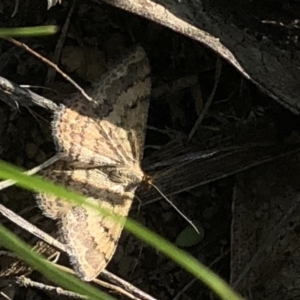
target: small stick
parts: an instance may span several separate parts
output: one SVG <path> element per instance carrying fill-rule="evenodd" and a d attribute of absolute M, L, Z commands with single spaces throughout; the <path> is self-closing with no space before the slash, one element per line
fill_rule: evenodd
<path fill-rule="evenodd" d="M 69 291 L 62 289 L 63 288 L 48 285 L 38 282 L 32 280 L 24 276 L 22 276 L 13 281 L 15 282 L 15 283 L 23 287 L 29 287 L 41 290 L 43 291 L 57 294 L 59 296 L 64 296 L 75 299 L 87 299 L 87 297 L 74 292 Z"/>
<path fill-rule="evenodd" d="M 111 280 L 109 281 L 114 282 L 115 277 L 116 278 L 115 282 L 121 286 L 114 285 L 96 278 L 92 280 L 94 281 L 93 282 L 105 288 L 110 289 L 115 292 L 126 296 L 131 299 L 136 300 L 156 300 L 149 295 L 144 293 L 125 281 L 125 284 L 123 285 L 119 283 L 124 282 L 124 280 L 121 279 L 115 275 L 109 272 L 104 270 L 101 274 L 102 276 L 103 272 L 107 273 L 106 279 Z M 58 265 L 56 265 L 58 268 L 68 273 L 75 275 L 75 272 L 71 269 L 64 266 Z M 143 294 L 145 294 L 145 297 L 136 297 L 132 294 L 130 293 L 131 291 L 128 286 L 132 286 L 132 292 L 136 290 Z M 122 288 L 122 286 L 126 287 L 128 289 L 127 290 Z"/>
<path fill-rule="evenodd" d="M 109 283 L 96 278 L 91 281 L 98 285 L 99 285 L 116 292 L 117 293 L 122 294 L 133 300 L 156 300 L 158 299 L 154 298 L 148 294 L 145 293 L 134 286 L 128 282 L 122 279 L 106 270 L 103 270 L 100 274 L 100 276 L 111 282 L 115 283 L 116 284 L 111 284 Z M 56 265 L 58 268 L 68 273 L 75 275 L 75 272 L 71 269 L 64 266 L 58 265 Z"/>
<path fill-rule="evenodd" d="M 114 274 L 106 270 L 103 270 L 100 274 L 100 276 L 114 283 L 123 288 L 127 291 L 131 293 L 139 299 L 146 300 L 156 300 L 156 298 L 154 298 L 148 294 L 139 289 L 128 282 L 120 278 Z M 93 281 L 97 283 L 98 279 L 97 279 Z"/>
<path fill-rule="evenodd" d="M 72 3 L 72 4 L 66 19 L 61 31 L 61 34 L 59 38 L 54 52 L 53 59 L 53 63 L 55 63 L 57 65 L 61 56 L 61 53 L 63 45 L 64 44 L 68 29 L 69 28 L 70 20 L 74 10 L 76 0 L 74 0 Z M 49 86 L 49 85 L 53 83 L 55 75 L 55 69 L 51 68 L 49 68 L 46 76 L 45 85 Z"/>
<path fill-rule="evenodd" d="M 215 81 L 214 86 L 212 92 L 204 107 L 193 127 L 189 135 L 188 141 L 189 139 L 189 142 L 192 138 L 197 129 L 203 120 L 210 106 L 215 95 L 216 90 L 218 86 L 219 81 L 222 67 L 222 63 L 220 59 L 221 58 L 217 58 L 216 69 L 215 77 Z"/>
<path fill-rule="evenodd" d="M 48 111 L 55 112 L 58 108 L 57 104 L 50 100 L 39 95 L 35 93 L 30 90 L 23 88 L 17 84 L 5 78 L 0 76 L 0 100 L 4 102 L 8 105 L 14 109 L 18 109 L 20 106 L 27 107 L 35 105 L 42 107 L 48 110 Z"/>
<path fill-rule="evenodd" d="M 12 300 L 13 299 L 9 297 L 1 291 L 0 294 L 4 299 L 8 300 Z"/>
<path fill-rule="evenodd" d="M 89 101 L 93 101 L 93 99 L 89 96 L 86 93 L 79 85 L 66 74 L 55 64 L 46 58 L 42 56 L 38 53 L 25 44 L 18 41 L 12 38 L 3 38 L 10 42 L 19 47 L 24 49 L 42 61 L 49 66 L 53 68 L 60 74 L 68 81 Z"/>
<path fill-rule="evenodd" d="M 50 245 L 68 254 L 68 247 L 58 241 L 48 234 L 44 232 L 32 224 L 22 218 L 15 213 L 4 206 L 0 203 L 0 213 L 19 226 L 23 228 L 32 234 L 41 239 Z M 110 288 L 124 294 L 132 299 L 151 300 L 157 300 L 136 287 L 104 269 L 100 275 L 119 285 L 120 287 L 112 285 L 108 283 L 103 283 L 103 281 L 96 279 L 92 281 L 104 287 Z M 55 264 L 59 268 L 74 274 L 73 271 L 65 267 Z M 134 296 L 130 295 L 134 293 Z M 121 290 L 124 289 L 124 291 Z"/>
<path fill-rule="evenodd" d="M 68 249 L 67 246 L 61 243 L 34 225 L 24 219 L 9 209 L 4 206 L 4 205 L 0 204 L 0 213 L 11 221 L 29 232 L 37 237 L 41 239 L 50 245 L 64 252 L 68 253 Z"/>

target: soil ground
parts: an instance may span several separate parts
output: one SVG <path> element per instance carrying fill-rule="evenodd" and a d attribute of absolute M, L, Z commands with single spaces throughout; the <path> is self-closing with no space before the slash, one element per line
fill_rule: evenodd
<path fill-rule="evenodd" d="M 76 4 L 62 52 L 62 57 L 59 64 L 73 79 L 84 87 L 96 80 L 105 68 L 107 62 L 116 60 L 125 48 L 138 43 L 143 46 L 149 57 L 151 67 L 152 91 L 148 125 L 159 130 L 147 130 L 145 158 L 155 151 L 153 145 L 158 149 L 179 135 L 187 136 L 194 125 L 213 88 L 217 61 L 217 56 L 201 45 L 176 33 L 135 16 L 106 5 L 101 5 L 88 1 L 81 1 Z M 243 138 L 243 132 L 250 129 L 265 130 L 267 135 L 273 135 L 280 139 L 288 137 L 299 128 L 298 119 L 289 112 L 259 92 L 253 85 L 246 81 L 230 66 L 224 62 L 218 88 L 211 107 L 197 131 L 192 142 L 200 147 L 209 140 L 221 141 L 228 138 L 239 140 Z M 205 237 L 201 243 L 185 249 L 228 281 L 230 273 L 230 249 L 231 201 L 235 178 L 233 176 L 190 190 L 185 191 L 173 197 L 172 201 L 191 219 L 201 224 L 205 232 Z M 124 231 L 116 255 L 107 268 L 158 299 L 173 299 L 193 278 L 169 260 Z M 25 169 L 29 169 L 43 162 L 55 153 L 50 130 L 51 114 L 40 108 L 34 108 L 30 111 L 21 107 L 15 112 L 5 104 L 0 102 L 0 155 L 2 159 Z M 19 84 L 44 86 L 48 69 L 46 65 L 28 53 L 3 40 L 0 43 L 0 75 Z M 0 7 L 0 27 L 32 26 L 46 24 L 57 24 L 62 28 L 71 4 L 67 1 L 46 11 L 46 1 L 31 0 L 20 3 L 16 16 L 12 19 L 13 1 L 3 1 Z M 182 230 L 187 227 L 187 223 L 165 202 L 160 201 L 142 208 L 138 213 L 136 202 L 130 215 L 167 239 L 174 242 Z M 21 212 L 28 219 L 42 215 L 36 206 L 32 194 L 14 186 L 1 193 L 1 202 L 14 211 Z M 45 57 L 52 58 L 59 36 L 55 36 L 21 39 Z M 183 299 L 210 299 L 210 293 L 201 283 L 195 282 L 184 294 Z M 57 297 L 23 288 L 15 291 L 14 299 L 57 299 Z M 62 94 L 67 94 L 73 91 L 73 87 L 57 74 L 51 88 Z M 30 236 L 6 221 L 7 226 L 26 240 L 31 240 Z M 53 99 L 53 92 L 38 90 L 37 92 Z M 29 213 L 23 212 L 26 207 L 34 207 Z M 56 225 L 50 222 L 48 232 Z M 44 219 L 40 219 L 35 223 L 42 224 Z M 32 274 L 33 278 L 39 278 L 38 274 Z M 185 83 L 178 87 L 178 82 Z"/>

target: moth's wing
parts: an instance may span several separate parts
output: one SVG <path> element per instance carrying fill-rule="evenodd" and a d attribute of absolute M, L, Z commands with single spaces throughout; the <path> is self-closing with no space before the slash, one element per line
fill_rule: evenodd
<path fill-rule="evenodd" d="M 47 217 L 54 219 L 58 219 L 65 215 L 68 211 L 73 205 L 72 203 L 65 200 L 63 200 L 56 196 L 52 194 L 40 193 L 35 195 L 36 200 L 39 207 Z M 63 161 L 59 161 L 45 169 L 40 172 L 39 175 L 56 183 L 64 185 L 66 187 L 74 188 L 76 185 L 76 183 L 72 181 L 71 177 L 69 176 L 67 172 L 72 172 L 72 168 L 71 170 L 67 163 Z"/>
<path fill-rule="evenodd" d="M 85 206 L 76 206 L 69 211 L 66 216 L 61 222 L 61 229 L 65 243 L 71 248 L 70 261 L 79 277 L 86 281 L 94 280 L 107 265 L 111 259 L 116 249 L 124 224 L 125 219 L 119 224 L 108 216 L 104 216 L 90 208 Z M 104 200 L 111 193 L 108 191 L 103 190 L 98 199 L 88 199 L 101 207 L 114 212 L 121 216 L 127 217 L 133 198 L 133 194 L 127 194 L 111 196 L 112 202 L 110 203 Z"/>
<path fill-rule="evenodd" d="M 69 254 L 71 263 L 79 276 L 83 279 L 89 281 L 96 277 L 106 266 L 113 255 L 117 246 L 123 227 L 123 223 L 117 223 L 107 216 L 102 215 L 87 206 L 80 206 L 68 203 L 69 202 L 47 194 L 38 194 L 39 205 L 47 216 L 60 220 L 60 228 L 61 236 L 70 250 Z M 95 204 L 121 216 L 127 217 L 134 196 L 133 192 L 125 192 L 123 186 L 110 181 L 107 176 L 96 169 L 83 170 L 70 168 L 67 163 L 60 161 L 43 171 L 43 175 L 51 180 L 56 181 L 85 195 Z"/>
<path fill-rule="evenodd" d="M 117 67 L 111 69 L 103 78 L 99 85 L 95 87 L 94 99 L 98 100 L 100 112 L 106 110 L 109 106 L 109 112 L 100 119 L 100 125 L 111 142 L 125 161 L 131 161 L 139 163 L 142 159 L 143 153 L 150 94 L 151 88 L 151 82 L 149 77 L 150 69 L 149 62 L 145 52 L 142 48 L 138 46 Z"/>
<path fill-rule="evenodd" d="M 54 120 L 52 124 L 54 138 L 58 152 L 63 153 L 65 157 L 72 161 L 83 162 L 81 163 L 95 166 L 108 165 L 114 165 L 121 162 L 125 163 L 131 160 L 138 161 L 142 158 L 149 99 L 150 89 L 150 80 L 148 76 L 150 71 L 148 60 L 144 50 L 140 47 L 138 47 L 127 56 L 117 65 L 109 70 L 98 83 L 94 85 L 93 92 L 93 97 L 96 102 L 91 102 L 78 95 L 70 97 L 54 116 Z"/>
<path fill-rule="evenodd" d="M 65 101 L 65 105 L 60 105 L 59 109 L 54 115 L 52 126 L 53 136 L 57 152 L 64 155 L 64 158 L 74 162 L 80 162 L 83 166 L 88 165 L 92 166 L 113 165 L 120 161 L 112 145 L 107 140 L 97 122 L 98 117 L 95 113 L 95 105 L 93 102 L 89 102 L 80 95 L 75 94 Z"/>

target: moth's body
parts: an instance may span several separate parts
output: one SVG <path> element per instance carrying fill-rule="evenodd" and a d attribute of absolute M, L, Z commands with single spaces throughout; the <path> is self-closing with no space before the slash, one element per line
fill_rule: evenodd
<path fill-rule="evenodd" d="M 71 96 L 55 115 L 53 123 L 53 134 L 58 152 L 62 155 L 63 159 L 44 171 L 43 175 L 53 180 L 85 195 L 88 200 L 123 217 L 127 216 L 133 200 L 135 190 L 143 179 L 144 175 L 140 165 L 143 154 L 144 141 L 151 82 L 148 77 L 150 70 L 147 58 L 143 49 L 139 47 L 117 66 L 109 71 L 95 88 L 93 97 L 96 102 L 89 102 L 79 95 Z M 49 194 L 39 194 L 39 205 L 47 216 L 60 221 L 61 236 L 69 248 L 70 259 L 78 275 L 84 280 L 92 280 L 104 269 L 114 253 L 125 222 L 117 223 L 107 216 L 103 216 L 86 206 L 77 206 Z"/>

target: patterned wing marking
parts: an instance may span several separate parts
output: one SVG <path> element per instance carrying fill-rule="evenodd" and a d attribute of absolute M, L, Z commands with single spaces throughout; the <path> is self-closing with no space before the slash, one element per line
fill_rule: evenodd
<path fill-rule="evenodd" d="M 144 175 L 140 167 L 143 151 L 150 90 L 150 81 L 148 77 L 150 70 L 146 54 L 142 48 L 138 47 L 118 65 L 110 70 L 95 87 L 94 95 L 95 102 L 90 102 L 77 95 L 70 97 L 55 116 L 52 125 L 54 138 L 58 152 L 63 154 L 65 162 L 59 162 L 43 171 L 43 175 L 54 181 L 83 194 L 92 202 L 124 217 L 128 215 L 136 187 L 142 180 Z M 124 224 L 116 223 L 107 216 L 100 215 L 86 205 L 75 205 L 48 194 L 41 194 L 37 197 L 40 206 L 48 217 L 60 220 L 62 236 L 70 250 L 70 260 L 79 276 L 85 280 L 93 280 L 105 267 L 114 253 Z"/>
<path fill-rule="evenodd" d="M 116 249 L 124 224 L 124 219 L 121 224 L 114 221 L 108 216 L 102 216 L 90 208 L 85 206 L 76 206 L 67 213 L 66 217 L 62 219 L 61 228 L 66 243 L 71 248 L 72 252 L 70 256 L 70 260 L 77 274 L 85 281 L 89 281 L 96 277 L 107 265 L 111 259 Z M 124 201 L 122 207 L 119 207 L 105 201 L 101 202 L 100 206 L 120 215 L 126 217 L 128 214 L 133 198 L 133 194 L 125 195 L 123 195 L 122 200 Z M 102 193 L 101 197 L 107 197 L 106 193 Z M 89 200 L 95 203 L 95 200 Z M 117 195 L 113 197 L 116 199 Z"/>
<path fill-rule="evenodd" d="M 103 77 L 99 84 L 94 86 L 93 98 L 97 101 L 96 103 L 90 102 L 80 96 L 74 96 L 65 102 L 56 114 L 52 125 L 54 138 L 58 152 L 63 153 L 66 159 L 81 162 L 85 165 L 101 166 L 102 165 L 116 165 L 120 163 L 139 163 L 142 158 L 149 100 L 151 84 L 148 76 L 150 72 L 149 62 L 145 53 L 141 47 L 138 47 L 118 65 L 107 72 Z"/>
<path fill-rule="evenodd" d="M 60 231 L 63 239 L 71 252 L 69 254 L 71 263 L 78 274 L 81 278 L 87 281 L 91 280 L 97 276 L 106 266 L 114 253 L 125 222 L 117 223 L 108 216 L 102 215 L 87 206 L 74 205 L 69 202 L 47 194 L 39 194 L 37 197 L 40 206 L 48 217 L 60 220 Z M 100 207 L 124 217 L 127 216 L 134 197 L 134 190 L 125 193 L 123 185 L 110 181 L 106 175 L 97 169 L 82 170 L 69 168 L 66 162 L 60 162 L 56 163 L 48 169 L 44 171 L 44 176 L 54 181 L 58 181 L 67 188 L 71 188 L 89 197 L 88 200 Z"/>

